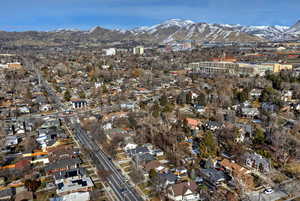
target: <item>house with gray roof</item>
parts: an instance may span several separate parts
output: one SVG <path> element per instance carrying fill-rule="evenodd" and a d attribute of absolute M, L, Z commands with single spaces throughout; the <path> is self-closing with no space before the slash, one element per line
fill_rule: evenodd
<path fill-rule="evenodd" d="M 65 159 L 57 161 L 53 163 L 52 163 L 45 167 L 45 171 L 49 174 L 53 173 L 70 169 L 75 168 L 77 168 L 80 163 L 81 165 L 81 159 L 79 158 L 73 158 L 69 159 Z"/>
<path fill-rule="evenodd" d="M 263 172 L 269 172 L 271 168 L 270 163 L 268 160 L 259 154 L 255 153 L 246 153 L 244 156 L 245 160 L 245 164 L 247 167 L 254 168 Z"/>
<path fill-rule="evenodd" d="M 204 178 L 207 182 L 215 186 L 216 186 L 220 184 L 226 180 L 226 178 L 224 172 L 222 171 L 217 170 L 213 168 L 208 168 L 206 169 L 200 169 L 199 172 L 200 176 Z"/>
<path fill-rule="evenodd" d="M 16 193 L 16 192 L 15 188 L 6 188 L 8 189 L 0 190 L 0 200 L 11 200 L 11 199 Z"/>

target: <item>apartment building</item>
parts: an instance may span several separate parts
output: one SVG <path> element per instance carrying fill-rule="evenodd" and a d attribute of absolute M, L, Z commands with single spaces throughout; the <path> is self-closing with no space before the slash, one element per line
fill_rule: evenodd
<path fill-rule="evenodd" d="M 144 47 L 142 46 L 136 46 L 138 47 L 134 47 L 133 50 L 133 54 L 138 55 L 143 55 L 144 53 Z"/>
<path fill-rule="evenodd" d="M 229 62 L 225 62 L 221 61 L 223 62 L 202 62 L 190 63 L 189 66 L 189 70 L 190 70 L 197 73 L 216 74 L 224 74 L 241 75 L 245 75 L 254 76 L 259 75 L 261 76 L 265 74 L 265 72 L 269 71 L 274 72 L 279 72 L 282 70 L 288 70 L 292 69 L 292 65 L 275 63 L 267 63 L 257 64 L 241 63 Z"/>

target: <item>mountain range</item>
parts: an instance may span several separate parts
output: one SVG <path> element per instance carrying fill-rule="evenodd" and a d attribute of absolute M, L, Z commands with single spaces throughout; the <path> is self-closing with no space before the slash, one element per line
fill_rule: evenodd
<path fill-rule="evenodd" d="M 131 40 L 139 42 L 152 43 L 166 43 L 178 40 L 194 40 L 200 42 L 208 41 L 213 42 L 230 42 L 228 41 L 245 42 L 272 41 L 287 40 L 296 40 L 300 39 L 300 20 L 294 25 L 290 27 L 286 26 L 249 26 L 222 24 L 212 24 L 201 22 L 194 22 L 190 20 L 172 19 L 156 25 L 148 27 L 140 27 L 128 30 L 119 30 L 107 29 L 97 26 L 87 31 L 68 29 L 62 29 L 44 32 L 38 31 L 14 32 L 10 32 L 0 31 L 0 43 L 19 45 L 29 44 L 31 45 L 38 44 L 56 45 L 69 44 L 93 44 L 126 40 Z"/>

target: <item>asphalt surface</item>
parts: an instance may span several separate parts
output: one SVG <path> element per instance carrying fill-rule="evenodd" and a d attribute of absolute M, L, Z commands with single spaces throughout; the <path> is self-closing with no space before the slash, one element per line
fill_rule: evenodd
<path fill-rule="evenodd" d="M 86 148 L 90 149 L 90 156 L 98 169 L 101 170 L 105 170 L 111 172 L 111 173 L 107 178 L 108 183 L 110 187 L 113 191 L 117 200 L 122 201 L 142 201 L 144 200 L 134 188 L 128 183 L 126 179 L 118 170 L 111 160 L 91 138 L 89 138 L 85 130 L 81 128 L 81 127 L 78 121 L 78 117 L 70 117 L 66 116 L 64 119 L 66 124 L 71 128 L 76 138 L 81 145 Z M 49 96 L 54 104 L 56 111 L 62 112 L 66 110 L 65 105 L 61 103 L 60 98 L 56 94 L 56 93 L 52 88 L 50 84 L 45 80 L 37 68 L 34 68 L 33 64 L 28 62 L 25 65 L 32 70 L 34 70 L 40 79 L 40 83 L 44 88 L 47 92 Z"/>
<path fill-rule="evenodd" d="M 109 171 L 111 173 L 107 179 L 108 183 L 118 199 L 122 201 L 128 200 L 133 201 L 140 201 L 144 200 L 126 180 L 126 179 L 118 170 L 110 159 L 91 138 L 89 138 L 85 130 L 81 128 L 80 124 L 75 122 L 78 120 L 75 118 L 71 118 L 70 120 L 66 120 L 71 128 L 72 128 L 75 135 L 78 141 L 83 146 L 90 150 L 90 156 L 98 169 L 103 170 Z"/>

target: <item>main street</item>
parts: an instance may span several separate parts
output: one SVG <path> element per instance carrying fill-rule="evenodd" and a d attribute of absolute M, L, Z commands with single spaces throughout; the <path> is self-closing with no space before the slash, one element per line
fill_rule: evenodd
<path fill-rule="evenodd" d="M 128 183 L 126 178 L 120 173 L 114 164 L 110 159 L 96 143 L 92 139 L 88 137 L 87 133 L 80 125 L 78 116 L 70 117 L 66 116 L 62 119 L 64 119 L 65 123 L 72 131 L 76 139 L 81 145 L 83 147 L 88 149 L 90 154 L 91 159 L 93 160 L 96 166 L 99 170 L 103 170 L 108 171 L 111 173 L 107 178 L 107 182 L 113 191 L 116 198 L 120 201 L 142 201 L 144 200 L 134 188 Z M 61 103 L 60 99 L 47 81 L 43 77 L 37 68 L 34 68 L 34 65 L 31 63 L 26 63 L 27 67 L 35 71 L 39 79 L 40 84 L 44 87 L 48 94 L 51 98 L 57 110 L 61 112 L 65 111 L 65 106 Z"/>

